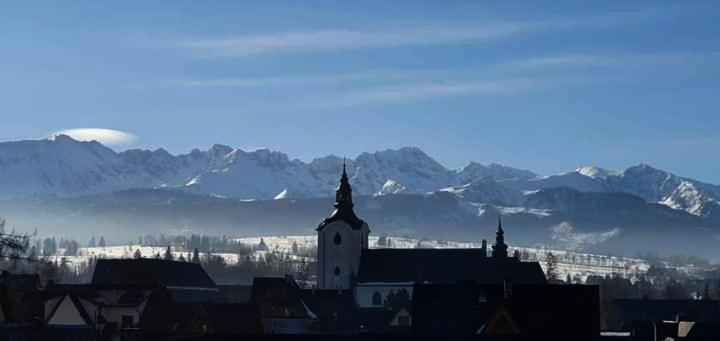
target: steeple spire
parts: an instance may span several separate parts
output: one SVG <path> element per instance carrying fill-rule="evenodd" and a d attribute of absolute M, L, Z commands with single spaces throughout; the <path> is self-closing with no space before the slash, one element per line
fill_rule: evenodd
<path fill-rule="evenodd" d="M 500 215 L 498 218 L 498 227 L 496 233 L 496 241 L 492 248 L 492 256 L 495 258 L 507 258 L 507 253 L 508 247 L 505 243 L 504 238 L 504 231 L 502 227 L 502 218 Z"/>
<path fill-rule="evenodd" d="M 352 191 L 346 171 L 346 166 L 345 159 L 343 159 L 342 172 L 340 182 L 336 190 L 336 201 L 334 205 L 338 209 L 342 206 L 352 209 L 353 205 L 352 198 Z"/>
<path fill-rule="evenodd" d="M 342 171 L 339 184 L 336 190 L 336 200 L 334 204 L 335 209 L 332 214 L 321 223 L 318 228 L 319 229 L 331 222 L 340 220 L 346 222 L 354 229 L 359 229 L 363 227 L 364 222 L 355 215 L 353 208 L 354 206 L 352 198 L 352 190 L 347 173 L 346 168 L 345 160 L 343 160 Z"/>

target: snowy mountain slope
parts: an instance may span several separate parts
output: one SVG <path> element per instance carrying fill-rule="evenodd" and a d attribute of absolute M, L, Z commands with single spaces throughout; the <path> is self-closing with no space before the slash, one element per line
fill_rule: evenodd
<path fill-rule="evenodd" d="M 120 156 L 110 149 L 96 142 L 78 142 L 64 135 L 60 135 L 51 140 L 0 143 L 0 197 L 7 198 L 32 195 L 77 195 L 113 191 L 138 186 L 150 186 L 153 182 L 152 177 L 130 165 Z"/>
<path fill-rule="evenodd" d="M 603 179 L 590 177 L 577 171 L 567 173 L 530 179 L 513 179 L 501 181 L 503 185 L 520 190 L 535 190 L 558 187 L 565 187 L 574 189 L 583 192 L 603 192 L 607 191 Z"/>
<path fill-rule="evenodd" d="M 465 185 L 446 188 L 439 190 L 449 192 L 466 201 L 476 203 L 485 203 L 508 206 L 519 206 L 523 204 L 524 198 L 521 191 L 503 185 L 490 177 L 485 177 Z"/>
<path fill-rule="evenodd" d="M 515 179 L 526 180 L 536 178 L 537 174 L 527 170 L 519 169 L 493 163 L 487 166 L 474 162 L 470 162 L 468 165 L 456 171 L 458 178 L 460 184 L 466 184 L 481 178 L 490 177 L 499 180 L 504 180 Z"/>

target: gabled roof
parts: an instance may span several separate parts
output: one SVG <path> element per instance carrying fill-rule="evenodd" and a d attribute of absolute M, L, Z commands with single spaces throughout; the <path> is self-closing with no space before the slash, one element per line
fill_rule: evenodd
<path fill-rule="evenodd" d="M 47 324 L 49 324 L 55 316 L 59 309 L 65 304 L 71 304 L 71 305 L 86 325 L 94 325 L 93 320 L 85 309 L 84 305 L 82 304 L 80 296 L 76 293 L 72 292 L 64 293 L 52 308 L 51 306 L 51 311 L 47 316 L 44 322 Z"/>
<path fill-rule="evenodd" d="M 500 283 L 504 280 L 509 279 L 514 283 L 535 284 L 546 283 L 545 276 L 538 262 L 521 262 L 513 258 L 498 258 L 486 257 L 482 249 L 364 249 L 362 254 L 358 277 L 358 283 L 382 282 L 413 282 L 452 283 L 462 280 L 473 280 L 486 283 Z"/>
<path fill-rule="evenodd" d="M 216 288 L 215 284 L 202 267 L 198 264 L 187 262 L 172 261 L 157 259 L 101 259 L 97 261 L 91 284 L 95 286 L 120 287 L 145 287 L 152 288 L 157 287 Z"/>

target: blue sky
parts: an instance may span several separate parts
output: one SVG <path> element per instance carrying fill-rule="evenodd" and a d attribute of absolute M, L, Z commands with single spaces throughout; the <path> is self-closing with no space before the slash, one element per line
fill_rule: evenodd
<path fill-rule="evenodd" d="M 0 94 L 0 140 L 42 138 L 62 129 L 103 128 L 126 132 L 136 138 L 112 140 L 115 149 L 163 147 L 177 153 L 221 143 L 247 149 L 267 147 L 306 161 L 327 154 L 354 156 L 358 153 L 410 145 L 418 146 L 449 168 L 461 167 L 468 161 L 504 163 L 549 175 L 589 164 L 618 169 L 642 162 L 713 183 L 720 183 L 720 113 L 718 107 L 720 77 L 720 26 L 714 2 L 619 2 L 550 1 L 504 2 L 455 1 L 269 2 L 214 1 L 30 2 L 0 2 Z"/>

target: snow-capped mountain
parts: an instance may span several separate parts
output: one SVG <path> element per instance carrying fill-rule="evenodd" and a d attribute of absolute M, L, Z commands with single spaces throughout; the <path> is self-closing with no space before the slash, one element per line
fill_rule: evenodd
<path fill-rule="evenodd" d="M 52 139 L 0 143 L 0 198 L 54 195 L 64 197 L 109 192 L 126 189 L 163 187 L 186 191 L 191 193 L 243 199 L 283 199 L 332 196 L 343 162 L 341 158 L 332 155 L 315 159 L 308 163 L 290 159 L 283 153 L 264 149 L 248 152 L 222 145 L 215 145 L 206 151 L 196 150 L 186 154 L 173 155 L 163 149 L 151 150 L 130 150 L 118 153 L 96 142 L 80 142 L 62 135 Z M 352 180 L 355 193 L 361 195 L 408 193 L 429 193 L 438 189 L 461 183 L 457 171 L 447 169 L 416 147 L 405 147 L 395 150 L 387 150 L 362 154 L 353 160 L 346 160 L 347 171 Z M 488 169 L 503 168 L 494 164 Z"/>
<path fill-rule="evenodd" d="M 61 135 L 52 139 L 0 143 L 0 198 L 43 196 L 66 197 L 110 192 L 128 189 L 168 188 L 196 194 L 239 199 L 267 200 L 332 197 L 344 161 L 356 195 L 427 194 L 445 191 L 468 203 L 488 203 L 510 206 L 524 206 L 529 195 L 543 189 L 568 188 L 581 192 L 620 192 L 636 195 L 651 203 L 657 203 L 698 216 L 720 218 L 720 187 L 679 176 L 642 164 L 618 172 L 597 167 L 581 167 L 571 172 L 548 176 L 538 176 L 533 172 L 496 164 L 484 165 L 473 162 L 458 170 L 448 169 L 416 147 L 362 153 L 357 158 L 345 160 L 333 155 L 317 158 L 308 163 L 290 157 L 280 152 L 263 149 L 249 152 L 223 145 L 215 145 L 204 151 L 194 150 L 186 154 L 174 155 L 164 150 L 130 150 L 118 153 L 97 142 L 80 142 Z"/>
<path fill-rule="evenodd" d="M 96 142 L 79 142 L 61 134 L 51 140 L 9 142 L 0 144 L 0 196 L 5 198 L 38 195 L 76 195 L 118 190 L 132 187 L 149 186 L 153 184 L 153 177 L 128 163 L 122 156 Z"/>

